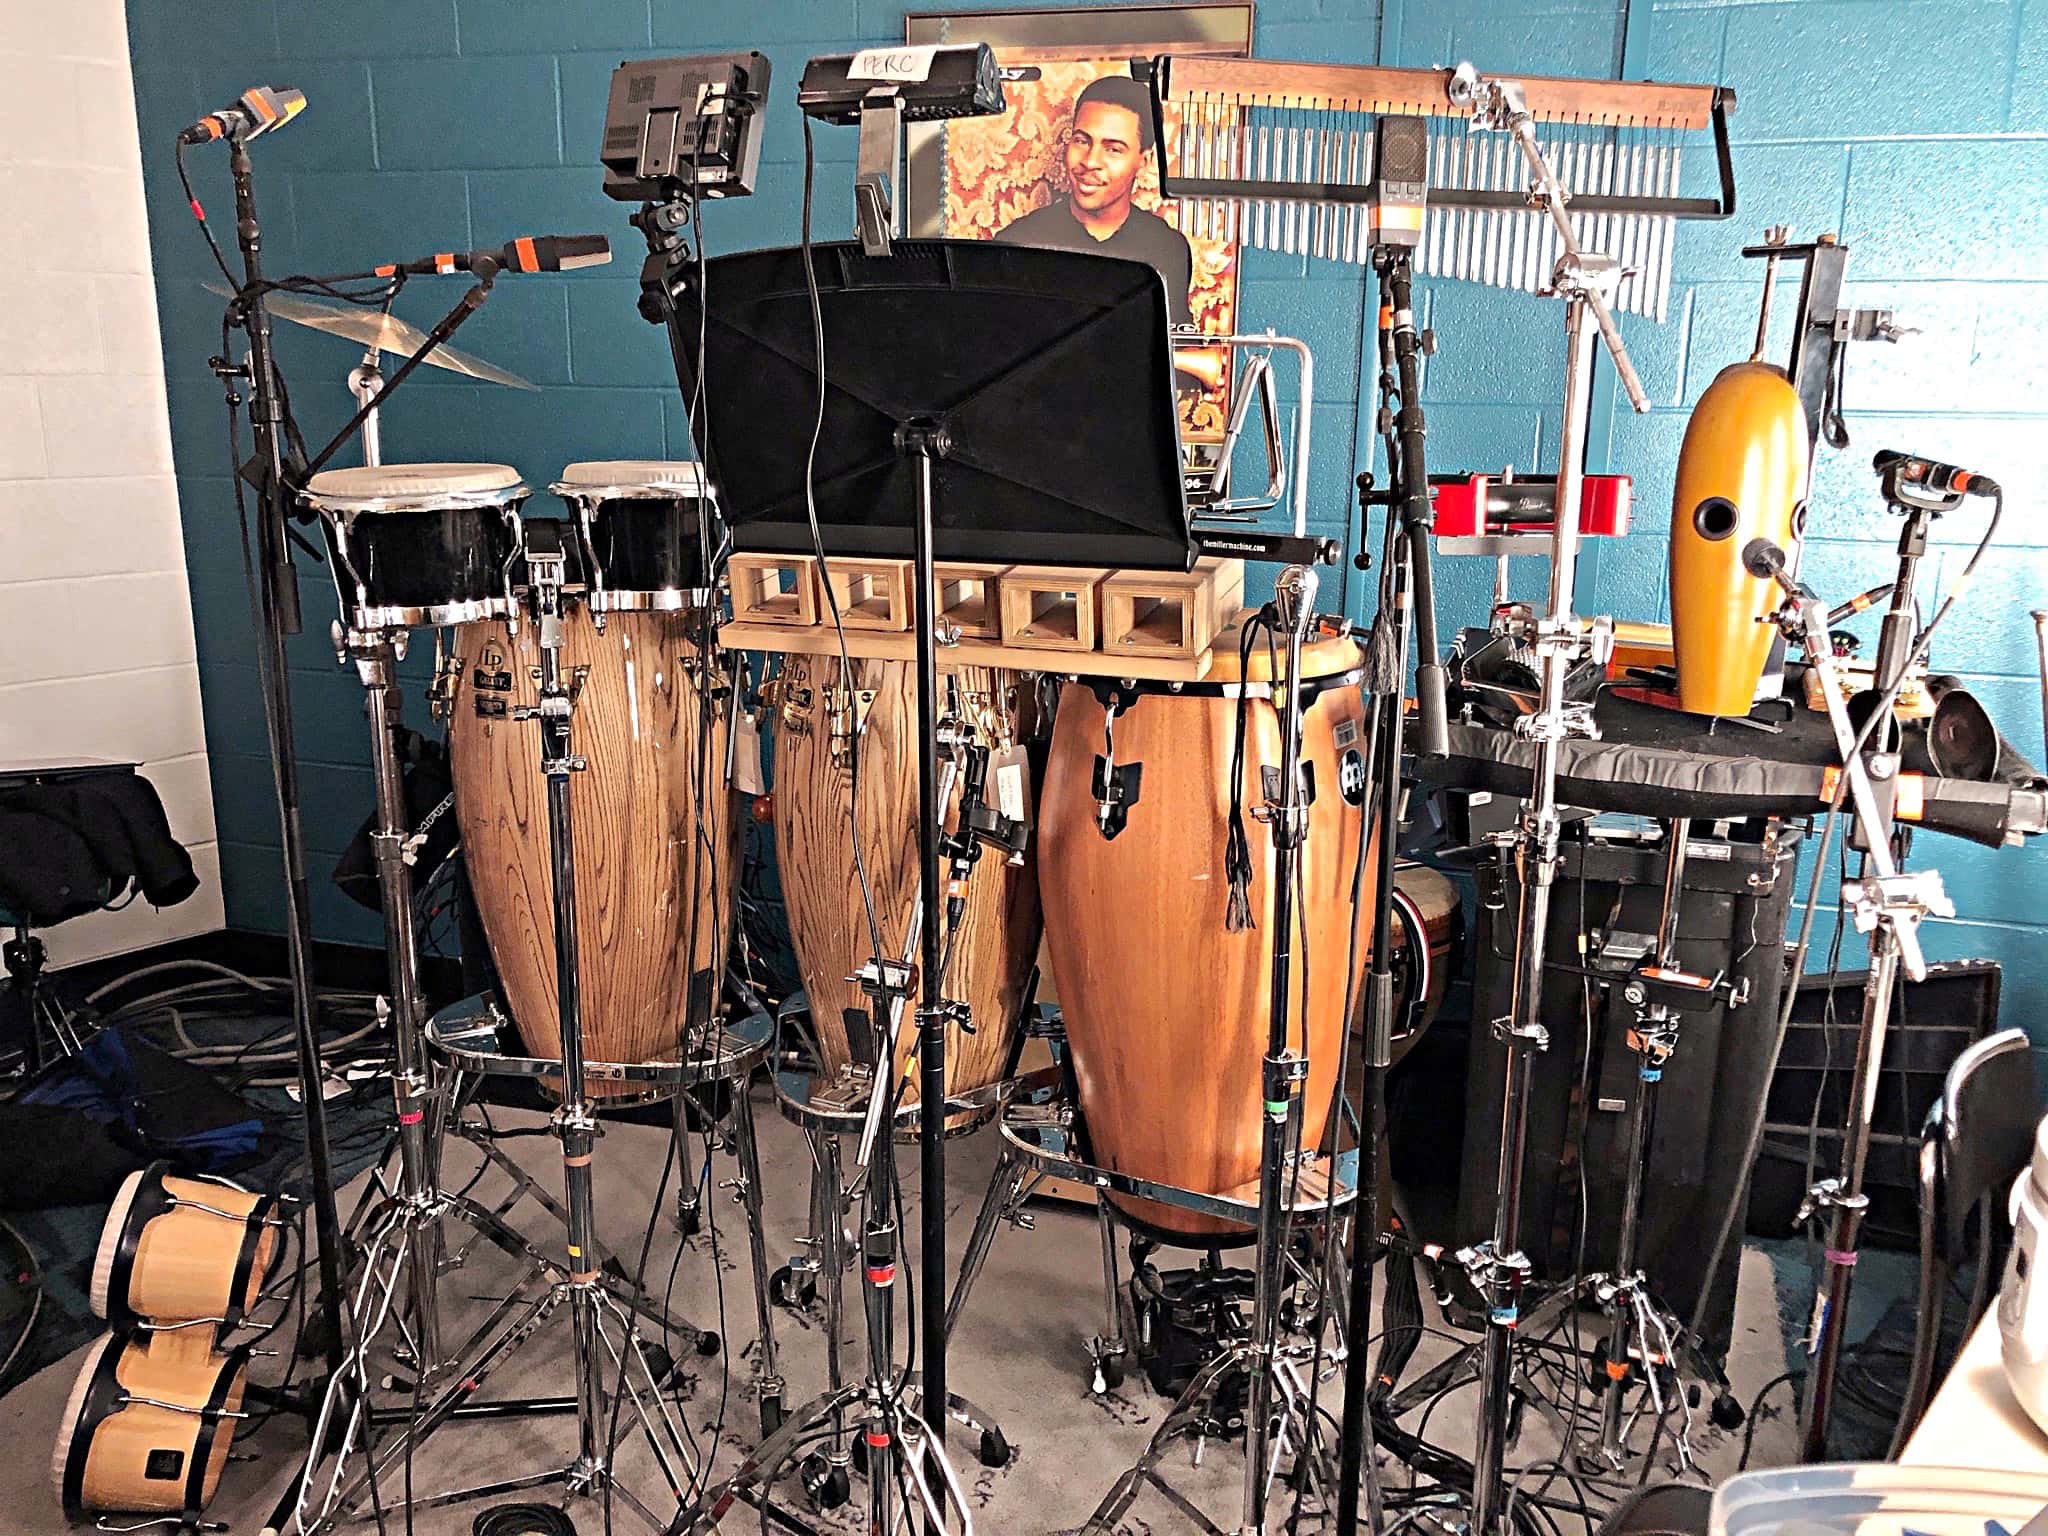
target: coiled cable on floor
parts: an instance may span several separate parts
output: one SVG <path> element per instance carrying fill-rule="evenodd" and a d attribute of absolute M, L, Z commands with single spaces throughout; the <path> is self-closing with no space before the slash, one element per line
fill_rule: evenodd
<path fill-rule="evenodd" d="M 575 1525 L 565 1510 L 557 1506 L 537 1503 L 511 1503 L 480 1511 L 473 1523 L 472 1536 L 577 1536 Z"/>

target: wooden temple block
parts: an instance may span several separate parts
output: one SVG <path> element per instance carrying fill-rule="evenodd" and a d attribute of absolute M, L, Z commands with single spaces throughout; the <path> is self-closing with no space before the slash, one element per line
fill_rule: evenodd
<path fill-rule="evenodd" d="M 941 623 L 953 625 L 962 638 L 998 640 L 1001 634 L 1001 617 L 998 599 L 998 580 L 1007 567 L 959 562 L 938 562 L 935 566 L 935 612 Z"/>
<path fill-rule="evenodd" d="M 1138 654 L 1192 658 L 1205 651 L 1239 606 L 1243 587 L 1243 564 L 1241 560 L 1204 559 L 1190 572 L 1119 571 L 1102 584 L 1103 653 L 1108 654 Z"/>
<path fill-rule="evenodd" d="M 1096 649 L 1102 584 L 1108 573 L 1100 569 L 1041 566 L 1017 566 L 1004 571 L 998 579 L 1002 641 L 1008 645 L 1027 648 L 1088 652 Z"/>
<path fill-rule="evenodd" d="M 753 554 L 733 554 L 727 563 L 735 621 L 796 626 L 817 625 L 820 614 L 820 599 L 815 576 L 815 560 L 813 556 Z"/>
<path fill-rule="evenodd" d="M 913 562 L 908 560 L 843 558 L 834 556 L 825 561 L 824 571 L 846 628 L 903 632 L 912 628 Z M 829 622 L 829 609 L 824 616 Z"/>

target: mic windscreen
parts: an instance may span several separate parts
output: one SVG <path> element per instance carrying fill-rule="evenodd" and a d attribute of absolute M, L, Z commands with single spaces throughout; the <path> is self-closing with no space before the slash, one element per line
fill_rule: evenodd
<path fill-rule="evenodd" d="M 608 238 L 599 234 L 522 237 L 508 243 L 503 252 L 505 267 L 522 272 L 548 272 L 565 271 L 606 264 L 613 258 Z"/>

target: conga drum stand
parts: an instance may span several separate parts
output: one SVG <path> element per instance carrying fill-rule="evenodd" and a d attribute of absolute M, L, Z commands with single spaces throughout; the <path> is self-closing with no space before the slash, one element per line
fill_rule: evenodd
<path fill-rule="evenodd" d="M 572 1405 L 578 1425 L 577 1452 L 567 1465 L 413 1501 L 421 1509 L 559 1483 L 570 1496 L 618 1497 L 659 1531 L 668 1523 L 612 1475 L 612 1407 L 604 1376 L 610 1370 L 675 1500 L 681 1502 L 699 1475 L 697 1461 L 662 1394 L 667 1370 L 656 1372 L 633 1314 L 649 1316 L 708 1354 L 721 1346 L 718 1338 L 675 1323 L 627 1282 L 605 1273 L 595 1229 L 591 1166 L 598 1127 L 587 1087 L 581 1028 L 570 782 L 583 763 L 571 750 L 572 701 L 560 668 L 563 551 L 533 546 L 527 556 L 540 644 L 540 700 L 528 715 L 539 722 L 541 762 L 547 788 L 562 1058 L 556 1065 L 563 1099 L 551 1126 L 562 1148 L 567 1214 L 567 1266 L 523 1245 L 522 1254 L 536 1261 L 457 1360 L 442 1391 L 407 1420 L 395 1443 L 368 1447 L 368 1465 L 347 1487 L 338 1487 L 343 1462 L 365 1417 L 360 1399 L 352 1408 L 325 1503 L 316 1519 L 299 1518 L 302 1531 L 324 1526 L 360 1505 L 390 1467 L 408 1455 L 419 1440 L 452 1417 L 560 1410 L 555 1399 L 471 1402 L 481 1385 L 566 1301 L 569 1308 L 575 1360 Z M 380 1284 L 373 1264 L 359 1285 L 358 1303 L 389 1311 L 398 1276 L 395 1268 Z M 300 1481 L 301 1510 L 314 1471 L 311 1459 Z M 367 1388 L 360 1338 L 354 1377 Z M 326 1435 L 317 1433 L 312 1457 L 318 1458 Z M 466 1064 L 483 1071 L 489 1066 L 480 1058 Z"/>

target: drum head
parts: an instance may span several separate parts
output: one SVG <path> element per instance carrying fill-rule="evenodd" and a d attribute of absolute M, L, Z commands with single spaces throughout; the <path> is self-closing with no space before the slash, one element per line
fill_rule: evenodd
<path fill-rule="evenodd" d="M 1241 665 L 1241 628 L 1251 615 L 1248 610 L 1235 622 L 1218 633 L 1213 643 L 1211 666 L 1203 681 L 1211 683 L 1271 682 L 1277 673 L 1284 676 L 1286 647 L 1283 640 L 1276 638 L 1269 647 L 1267 633 L 1262 629 L 1255 635 L 1248 668 Z M 1306 680 L 1336 676 L 1363 667 L 1364 651 L 1356 641 L 1345 637 L 1315 637 L 1302 646 L 1302 675 Z"/>
<path fill-rule="evenodd" d="M 322 471 L 312 477 L 301 498 L 316 510 L 343 513 L 370 511 L 430 511 L 463 504 L 502 504 L 528 495 L 518 471 L 504 464 L 436 462 L 426 463 L 352 467 Z"/>
<path fill-rule="evenodd" d="M 566 499 L 667 499 L 704 496 L 705 483 L 702 465 L 694 461 L 619 460 L 615 461 L 584 461 L 568 465 L 550 488 L 553 493 Z"/>
<path fill-rule="evenodd" d="M 120 1186 L 103 1228 L 95 1258 L 90 1283 L 90 1304 L 94 1315 L 109 1320 L 113 1274 L 122 1248 L 127 1223 L 143 1181 L 147 1176 L 160 1189 L 163 1164 L 155 1164 L 148 1168 L 132 1171 Z"/>
<path fill-rule="evenodd" d="M 87 1427 L 81 1423 L 87 1409 L 87 1399 L 104 1366 L 111 1373 L 109 1353 L 122 1340 L 109 1331 L 88 1348 L 60 1417 L 50 1464 L 51 1486 L 58 1501 L 68 1514 L 76 1514 L 76 1501 L 68 1489 L 68 1473 L 74 1446 L 83 1454 L 84 1447 L 80 1442 L 82 1429 L 87 1440 L 97 1423 Z"/>

